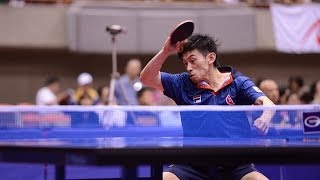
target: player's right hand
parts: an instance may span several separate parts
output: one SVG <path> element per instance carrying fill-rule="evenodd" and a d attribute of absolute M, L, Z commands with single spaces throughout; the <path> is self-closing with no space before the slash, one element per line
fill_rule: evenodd
<path fill-rule="evenodd" d="M 162 47 L 162 52 L 168 55 L 169 55 L 180 52 L 182 50 L 183 44 L 187 42 L 187 40 L 181 41 L 179 41 L 174 45 L 171 44 L 171 40 L 170 35 L 165 42 L 163 49 Z"/>

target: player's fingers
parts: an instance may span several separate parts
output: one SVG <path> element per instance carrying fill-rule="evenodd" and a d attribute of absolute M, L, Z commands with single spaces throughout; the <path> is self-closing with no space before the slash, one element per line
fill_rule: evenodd
<path fill-rule="evenodd" d="M 163 49 L 165 52 L 170 54 L 176 52 L 176 45 L 172 45 L 171 43 L 171 39 L 170 36 L 169 36 L 166 41 L 164 46 Z"/>
<path fill-rule="evenodd" d="M 182 52 L 183 50 L 183 41 L 178 41 L 176 45 L 175 44 L 175 48 L 176 52 Z"/>
<path fill-rule="evenodd" d="M 172 48 L 174 46 L 171 44 L 171 40 L 170 36 L 169 36 L 166 41 L 165 43 L 165 47 L 170 48 Z"/>
<path fill-rule="evenodd" d="M 265 136 L 267 133 L 268 135 L 269 127 L 268 126 L 267 126 L 264 131 Z"/>
<path fill-rule="evenodd" d="M 263 134 L 267 134 L 269 129 L 267 124 L 264 123 L 261 127 L 261 129 L 260 129 Z"/>
<path fill-rule="evenodd" d="M 262 124 L 260 128 L 260 130 L 264 135 L 266 130 L 266 125 L 264 124 Z"/>
<path fill-rule="evenodd" d="M 260 120 L 256 120 L 256 122 L 255 120 L 253 126 L 257 127 L 255 128 L 260 128 L 261 127 L 261 123 Z"/>
<path fill-rule="evenodd" d="M 268 131 L 268 125 L 262 121 L 260 120 L 256 120 L 253 125 L 255 127 L 259 130 L 264 134 L 266 134 Z"/>

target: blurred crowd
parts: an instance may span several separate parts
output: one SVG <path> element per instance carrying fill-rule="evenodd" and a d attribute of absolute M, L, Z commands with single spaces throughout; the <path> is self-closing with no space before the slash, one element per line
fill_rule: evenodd
<path fill-rule="evenodd" d="M 105 84 L 96 88 L 93 87 L 94 78 L 90 73 L 84 72 L 78 75 L 77 80 L 77 88 L 73 89 L 69 88 L 63 91 L 60 90 L 60 79 L 54 76 L 48 77 L 45 81 L 43 86 L 37 91 L 35 99 L 36 105 L 106 105 L 173 105 L 174 103 L 172 100 L 164 96 L 160 91 L 147 87 L 143 86 L 139 79 L 139 77 L 141 70 L 141 63 L 139 59 L 130 59 L 127 63 L 125 69 L 125 73 L 115 80 L 114 98 L 110 98 L 110 89 L 109 84 Z"/>
<path fill-rule="evenodd" d="M 170 99 L 164 96 L 162 92 L 151 88 L 143 86 L 139 79 L 139 77 L 141 70 L 141 63 L 139 59 L 130 59 L 127 63 L 125 69 L 125 73 L 115 80 L 114 98 L 110 97 L 110 91 L 109 84 L 104 84 L 96 89 L 93 87 L 94 77 L 90 74 L 86 72 L 81 73 L 77 78 L 77 89 L 72 89 L 70 88 L 64 91 L 60 91 L 60 81 L 58 77 L 48 77 L 45 82 L 43 87 L 39 89 L 36 95 L 35 101 L 37 105 L 174 105 L 175 103 Z M 299 76 L 289 77 L 287 85 L 279 85 L 275 80 L 269 79 L 262 79 L 257 81 L 256 84 L 275 104 L 282 105 L 320 104 L 320 80 L 316 81 L 309 85 L 305 85 L 303 77 Z"/>
<path fill-rule="evenodd" d="M 278 86 L 277 82 L 271 79 L 264 79 L 257 81 L 257 85 L 275 104 L 282 105 L 289 105 L 312 104 L 320 104 L 320 80 L 318 80 L 309 85 L 305 85 L 303 77 L 299 76 L 292 76 L 290 77 L 289 77 L 287 85 L 283 86 L 283 85 Z"/>
<path fill-rule="evenodd" d="M 290 76 L 287 85 L 278 85 L 277 82 L 271 79 L 262 79 L 256 82 L 257 86 L 277 105 L 292 105 L 313 104 L 320 104 L 320 80 L 315 81 L 310 85 L 305 85 L 304 80 L 301 76 Z M 276 124 L 283 128 L 290 127 L 296 127 L 300 128 L 302 126 L 301 121 L 303 118 L 303 112 L 298 110 L 277 110 L 274 115 L 272 119 L 273 124 Z M 257 119 L 262 112 L 252 112 L 252 120 Z"/>
<path fill-rule="evenodd" d="M 176 105 L 172 100 L 164 96 L 162 92 L 145 86 L 140 82 L 139 77 L 142 67 L 139 59 L 129 59 L 125 67 L 125 73 L 115 80 L 114 98 L 111 98 L 109 84 L 105 84 L 96 89 L 93 87 L 94 77 L 86 72 L 80 73 L 77 78 L 77 88 L 60 91 L 60 80 L 56 77 L 51 77 L 47 78 L 43 86 L 37 91 L 35 99 L 37 105 L 83 105 L 87 106 L 98 105 L 137 105 L 146 106 L 169 105 Z M 85 124 L 98 124 L 106 128 L 117 126 L 122 128 L 126 124 L 145 126 L 156 126 L 160 124 L 164 126 L 179 126 L 178 121 L 168 121 L 171 119 L 179 119 L 179 113 L 169 111 L 158 114 L 150 111 L 128 112 L 120 111 L 107 111 L 99 115 L 95 112 L 73 112 L 63 113 L 68 116 L 65 122 L 71 123 L 75 127 L 81 127 Z M 275 80 L 269 79 L 261 79 L 256 82 L 257 85 L 275 104 L 282 105 L 320 104 L 320 79 L 310 85 L 305 84 L 303 78 L 299 76 L 292 76 L 288 78 L 287 85 L 279 85 Z M 302 114 L 298 111 L 282 111 L 277 111 L 272 121 L 282 127 L 300 127 Z M 257 111 L 247 116 L 255 120 L 261 112 Z M 83 114 L 87 114 L 85 117 Z"/>

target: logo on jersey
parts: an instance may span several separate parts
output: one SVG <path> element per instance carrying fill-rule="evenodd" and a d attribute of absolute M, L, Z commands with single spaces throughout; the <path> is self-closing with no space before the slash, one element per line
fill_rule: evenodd
<path fill-rule="evenodd" d="M 304 113 L 303 114 L 303 122 L 304 132 L 307 133 L 320 133 L 320 112 L 306 112 Z"/>
<path fill-rule="evenodd" d="M 232 99 L 230 95 L 228 93 L 228 96 L 226 98 L 226 103 L 229 105 L 235 105 L 235 104 Z"/>
<path fill-rule="evenodd" d="M 257 92 L 261 93 L 262 92 L 261 89 L 256 86 L 253 86 L 253 89 Z"/>
<path fill-rule="evenodd" d="M 193 102 L 196 103 L 201 103 L 201 95 L 197 95 L 193 96 Z"/>

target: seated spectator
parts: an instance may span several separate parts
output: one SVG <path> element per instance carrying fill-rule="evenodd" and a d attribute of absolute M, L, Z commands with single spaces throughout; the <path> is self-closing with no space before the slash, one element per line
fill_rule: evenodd
<path fill-rule="evenodd" d="M 136 59 L 132 59 L 128 61 L 128 62 L 125 69 L 125 74 L 123 75 L 116 81 L 115 86 L 115 90 L 114 94 L 116 99 L 117 99 L 117 104 L 122 105 L 138 105 L 137 95 L 137 91 L 133 88 L 135 83 L 140 83 L 139 79 L 139 75 L 141 71 L 141 64 L 140 60 Z"/>
<path fill-rule="evenodd" d="M 287 101 L 287 97 L 290 93 L 290 92 L 287 88 L 286 86 L 280 86 L 279 91 L 279 104 L 281 105 L 285 105 Z"/>
<path fill-rule="evenodd" d="M 298 76 L 293 76 L 289 78 L 289 82 L 288 89 L 290 90 L 290 94 L 293 93 L 297 93 L 300 97 L 304 92 L 308 91 L 307 87 L 305 86 L 304 85 L 304 81 L 302 77 Z"/>
<path fill-rule="evenodd" d="M 90 106 L 94 104 L 94 102 L 90 95 L 86 93 L 84 93 L 79 99 L 79 105 L 81 105 Z"/>
<path fill-rule="evenodd" d="M 288 96 L 292 94 L 297 94 L 299 97 L 303 95 L 304 93 L 309 91 L 307 87 L 305 86 L 304 85 L 304 81 L 302 77 L 298 76 L 291 76 L 288 81 L 288 87 L 285 89 L 280 91 L 280 104 L 287 104 Z"/>
<path fill-rule="evenodd" d="M 291 93 L 287 98 L 287 104 L 290 105 L 297 105 L 301 104 L 301 100 L 299 94 L 295 93 Z"/>
<path fill-rule="evenodd" d="M 83 109 L 83 111 L 74 111 L 66 112 L 66 114 L 70 115 L 72 120 L 72 127 L 81 128 L 97 128 L 102 127 L 100 124 L 99 115 L 95 112 L 96 111 Z M 90 95 L 86 93 L 85 93 L 80 97 L 79 98 L 79 103 L 78 105 L 88 106 L 92 106 L 94 103 L 94 102 Z"/>
<path fill-rule="evenodd" d="M 268 79 L 264 79 L 266 80 L 262 80 L 259 84 L 259 88 L 265 93 L 268 98 L 276 104 L 280 103 L 279 102 L 279 97 L 280 93 L 279 90 L 278 85 L 274 80 Z"/>
<path fill-rule="evenodd" d="M 127 112 L 127 123 L 132 125 L 139 126 L 158 126 L 159 124 L 159 114 L 158 112 L 144 111 L 129 112 L 131 111 Z M 137 92 L 137 96 L 139 104 L 139 105 L 146 106 L 150 106 L 154 105 L 153 102 L 153 89 L 148 87 L 144 87 L 139 91 Z"/>
<path fill-rule="evenodd" d="M 148 87 L 144 87 L 139 91 L 137 92 L 137 96 L 139 105 L 150 106 L 154 105 L 154 99 L 153 101 L 154 96 L 153 93 L 153 89 Z"/>
<path fill-rule="evenodd" d="M 84 72 L 86 73 L 81 73 L 78 77 L 77 81 L 78 83 L 78 87 L 75 91 L 73 97 L 74 104 L 80 104 L 80 98 L 84 96 L 84 94 L 88 94 L 86 95 L 93 101 L 93 105 L 97 104 L 99 100 L 99 97 L 97 92 L 92 86 L 93 81 L 93 77 L 88 73 Z"/>
<path fill-rule="evenodd" d="M 60 90 L 60 82 L 59 78 L 55 77 L 49 77 L 45 82 L 44 87 L 40 88 L 37 92 L 36 97 L 36 104 L 39 105 L 58 105 L 60 101 L 64 99 L 69 94 L 62 92 L 64 93 L 58 94 L 58 93 Z"/>
<path fill-rule="evenodd" d="M 315 82 L 311 85 L 310 92 L 310 93 L 313 98 L 312 102 L 310 103 L 315 104 L 320 104 L 320 80 Z"/>
<path fill-rule="evenodd" d="M 282 114 L 283 118 L 283 122 L 286 124 L 290 124 L 295 126 L 300 125 L 300 124 L 302 121 L 302 116 L 301 112 L 294 110 L 290 110 L 292 111 L 284 111 Z M 301 100 L 299 95 L 296 93 L 291 93 L 287 98 L 287 104 L 290 105 L 299 105 L 301 104 Z"/>
<path fill-rule="evenodd" d="M 280 110 L 282 111 L 276 111 L 273 117 L 271 122 L 274 124 L 289 125 L 296 125 L 298 122 L 298 117 L 296 112 L 294 111 L 284 111 Z M 259 88 L 276 104 L 280 103 L 279 102 L 280 92 L 277 84 L 275 81 L 268 79 L 261 81 L 260 85 L 259 83 Z M 296 99 L 300 97 L 298 96 L 294 96 L 298 94 L 294 94 L 286 96 L 288 97 L 284 100 L 283 104 L 300 104 L 300 99 Z M 255 119 L 261 116 L 262 111 L 255 111 L 251 113 L 253 114 L 251 119 Z"/>
<path fill-rule="evenodd" d="M 103 87 L 99 87 L 98 90 L 99 100 L 98 104 L 101 105 L 108 105 L 109 103 L 109 96 L 110 88 L 107 86 L 101 86 Z"/>
<path fill-rule="evenodd" d="M 309 104 L 313 103 L 313 99 L 314 99 L 312 94 L 310 92 L 306 92 L 300 97 L 301 101 L 301 104 Z"/>

